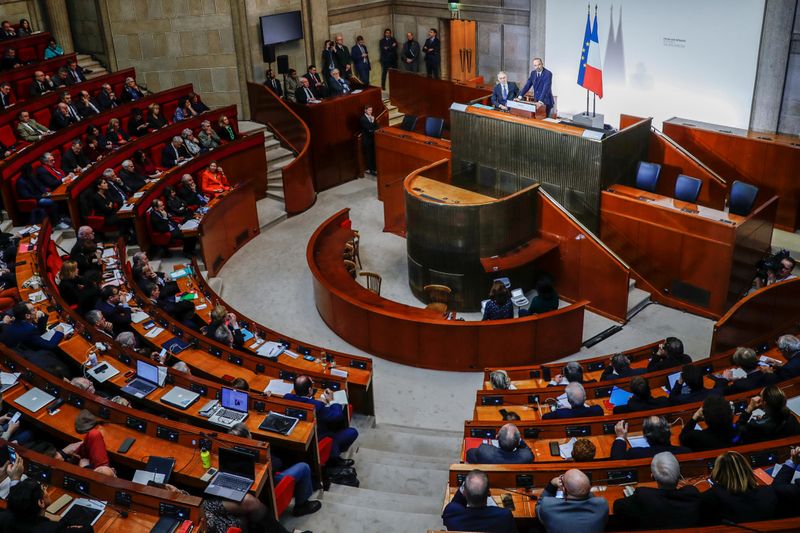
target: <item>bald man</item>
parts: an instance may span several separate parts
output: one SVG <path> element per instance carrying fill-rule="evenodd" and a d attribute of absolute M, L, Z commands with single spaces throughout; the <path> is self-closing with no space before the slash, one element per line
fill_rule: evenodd
<path fill-rule="evenodd" d="M 579 531 L 583 533 L 600 532 L 604 531 L 608 516 L 608 501 L 602 497 L 592 497 L 591 492 L 591 483 L 588 477 L 581 471 L 577 469 L 570 469 L 561 476 L 554 478 L 543 491 L 536 508 L 536 514 L 548 533 L 570 533 Z M 559 491 L 563 493 L 563 497 L 556 497 Z"/>
<path fill-rule="evenodd" d="M 514 424 L 508 423 L 501 427 L 497 435 L 497 446 L 490 444 L 481 444 L 478 448 L 468 449 L 466 456 L 467 462 L 471 464 L 528 464 L 534 462 L 534 455 L 523 439 L 518 429 Z"/>
<path fill-rule="evenodd" d="M 472 470 L 467 476 L 462 486 L 456 491 L 452 500 L 445 508 L 442 515 L 444 525 L 451 531 L 467 531 L 505 533 L 516 533 L 517 529 L 512 513 L 509 509 L 487 505 L 487 499 L 489 495 L 489 480 L 487 474 L 479 470 Z"/>

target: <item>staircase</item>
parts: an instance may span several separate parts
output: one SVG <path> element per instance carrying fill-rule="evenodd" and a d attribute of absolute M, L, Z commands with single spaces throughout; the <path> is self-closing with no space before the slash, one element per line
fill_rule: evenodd
<path fill-rule="evenodd" d="M 355 414 L 352 422 L 359 432 L 359 437 L 349 455 L 354 460 L 360 482 L 359 488 L 333 484 L 329 491 L 315 494 L 312 498 L 318 498 L 323 504 L 321 510 L 312 515 L 296 518 L 288 511 L 282 516 L 282 522 L 288 529 L 311 530 L 315 533 L 373 533 L 377 531 L 390 531 L 394 533 L 417 533 L 442 527 L 441 514 L 450 465 L 458 460 L 455 450 L 459 450 L 463 439 L 461 432 L 422 429 L 384 424 L 375 424 L 374 418 Z"/>
<path fill-rule="evenodd" d="M 77 56 L 79 66 L 85 69 L 91 70 L 91 73 L 86 75 L 87 81 L 109 73 L 98 61 L 96 61 L 91 55 L 78 53 Z"/>
<path fill-rule="evenodd" d="M 626 318 L 629 319 L 639 311 L 650 303 L 651 293 L 641 289 L 637 288 L 635 280 L 632 277 L 629 281 L 629 288 L 627 312 Z"/>
<path fill-rule="evenodd" d="M 402 122 L 405 115 L 399 112 L 397 106 L 395 106 L 391 103 L 389 98 L 385 98 L 383 102 L 387 109 L 388 113 L 389 125 L 392 126 L 399 126 Z"/>
<path fill-rule="evenodd" d="M 268 128 L 263 124 L 251 121 L 239 121 L 239 130 L 243 133 L 252 133 L 260 131 L 264 133 L 265 139 L 264 143 L 267 161 L 267 197 L 283 204 L 285 203 L 282 178 L 282 169 L 291 163 L 295 158 L 292 151 L 282 146 L 280 142 Z"/>

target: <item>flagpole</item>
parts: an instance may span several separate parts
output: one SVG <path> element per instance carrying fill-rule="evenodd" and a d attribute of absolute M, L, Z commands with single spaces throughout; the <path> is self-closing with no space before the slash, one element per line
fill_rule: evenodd
<path fill-rule="evenodd" d="M 595 117 L 596 115 L 596 93 L 593 92 L 592 116 Z M 597 18 L 598 6 L 596 2 L 595 7 L 595 27 L 597 24 Z M 588 114 L 588 104 L 587 106 L 587 116 Z M 598 49 L 599 47 L 599 42 L 598 44 Z"/>
<path fill-rule="evenodd" d="M 588 117 L 589 111 L 589 106 L 590 92 L 587 88 L 586 93 L 586 114 Z"/>
<path fill-rule="evenodd" d="M 589 103 L 590 97 L 589 93 L 590 93 L 589 89 L 587 87 L 586 94 L 586 116 L 590 115 L 589 114 Z M 588 19 L 591 15 L 591 7 L 590 2 L 587 2 L 587 30 L 588 28 L 588 23 L 589 25 Z M 585 60 L 583 61 L 588 61 L 588 46 L 587 48 L 587 56 Z"/>

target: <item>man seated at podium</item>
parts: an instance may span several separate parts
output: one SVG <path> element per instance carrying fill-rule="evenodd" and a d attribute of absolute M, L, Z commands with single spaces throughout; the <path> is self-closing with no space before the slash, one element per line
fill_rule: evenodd
<path fill-rule="evenodd" d="M 517 97 L 519 93 L 519 87 L 513 82 L 508 82 L 506 72 L 500 71 L 497 75 L 497 83 L 494 87 L 491 97 L 491 103 L 496 108 L 505 111 L 509 109 L 506 105 L 508 99 L 513 99 Z"/>
<path fill-rule="evenodd" d="M 295 96 L 297 103 L 304 104 L 311 103 L 315 103 L 320 101 L 314 93 L 310 86 L 308 78 L 303 77 L 299 79 L 300 83 L 299 87 L 295 90 Z"/>
<path fill-rule="evenodd" d="M 533 89 L 533 100 L 538 104 L 545 106 L 548 118 L 554 103 L 552 92 L 552 72 L 544 68 L 543 62 L 541 58 L 534 58 L 533 63 L 533 69 L 527 81 L 517 97 L 518 101 L 522 99 L 530 89 Z"/>
<path fill-rule="evenodd" d="M 345 95 L 350 93 L 351 89 L 349 84 L 346 80 L 341 77 L 339 69 L 334 69 L 331 73 L 331 81 L 330 79 L 329 89 L 332 95 Z"/>

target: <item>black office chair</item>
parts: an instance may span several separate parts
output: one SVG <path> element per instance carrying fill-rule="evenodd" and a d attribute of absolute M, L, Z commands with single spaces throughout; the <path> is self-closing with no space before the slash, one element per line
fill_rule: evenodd
<path fill-rule="evenodd" d="M 745 216 L 749 215 L 755 203 L 759 190 L 756 186 L 736 180 L 732 183 L 730 194 L 729 209 L 730 214 Z"/>
<path fill-rule="evenodd" d="M 444 119 L 436 117 L 427 117 L 425 124 L 425 134 L 430 137 L 441 138 L 444 124 Z"/>
<path fill-rule="evenodd" d="M 676 180 L 674 197 L 681 201 L 692 203 L 696 203 L 698 197 L 702 186 L 702 180 L 692 177 L 680 174 Z"/>
<path fill-rule="evenodd" d="M 654 193 L 656 190 L 661 167 L 659 164 L 641 161 L 637 165 L 636 188 L 649 192 Z"/>
<path fill-rule="evenodd" d="M 416 128 L 418 117 L 411 115 L 404 115 L 400 128 L 404 130 L 413 132 Z"/>

